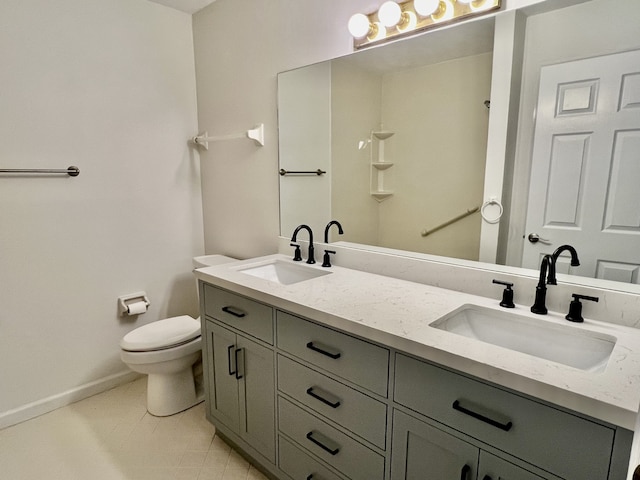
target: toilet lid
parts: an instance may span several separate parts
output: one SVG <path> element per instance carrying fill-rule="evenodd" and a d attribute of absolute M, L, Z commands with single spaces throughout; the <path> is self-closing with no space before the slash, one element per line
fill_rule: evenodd
<path fill-rule="evenodd" d="M 130 351 L 147 351 L 167 348 L 193 340 L 201 335 L 201 329 L 200 322 L 187 315 L 168 318 L 153 322 L 135 329 L 124 336 L 120 343 L 122 349 Z"/>

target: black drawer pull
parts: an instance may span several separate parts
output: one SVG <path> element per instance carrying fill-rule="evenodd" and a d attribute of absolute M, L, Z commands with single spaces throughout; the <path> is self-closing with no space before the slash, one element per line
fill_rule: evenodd
<path fill-rule="evenodd" d="M 240 371 L 238 360 L 238 353 L 243 351 L 242 347 L 241 349 L 236 349 L 234 354 L 236 367 L 235 376 L 238 380 L 243 378 L 243 374 Z M 244 354 L 243 356 L 243 372 L 244 370 Z"/>
<path fill-rule="evenodd" d="M 246 313 L 239 309 L 231 306 L 224 306 L 226 307 L 222 307 L 222 311 L 226 313 L 230 314 L 236 317 L 241 318 L 246 316 Z"/>
<path fill-rule="evenodd" d="M 471 472 L 471 468 L 470 466 L 465 464 L 462 469 L 461 471 L 461 475 L 460 480 L 469 480 L 469 473 Z"/>
<path fill-rule="evenodd" d="M 339 447 L 331 448 L 327 446 L 321 441 L 313 437 L 314 433 L 313 431 L 306 433 L 306 438 L 327 452 L 334 456 L 339 453 Z M 324 443 L 329 443 L 326 439 Z M 316 435 L 318 435 L 317 432 Z"/>
<path fill-rule="evenodd" d="M 340 352 L 336 351 L 331 351 L 331 349 L 325 346 L 321 348 L 317 346 L 312 342 L 307 342 L 306 347 L 312 350 L 334 359 L 336 359 L 340 358 L 341 354 Z"/>
<path fill-rule="evenodd" d="M 314 387 L 309 387 L 305 392 L 312 397 L 333 408 L 338 408 L 341 404 L 339 400 L 332 401 L 326 398 L 326 396 L 333 396 L 324 391 L 325 398 L 318 393 L 314 392 Z"/>
<path fill-rule="evenodd" d="M 505 431 L 509 431 L 513 425 L 511 421 L 509 421 L 506 423 L 502 423 L 481 414 L 468 409 L 460 405 L 460 403 L 457 399 L 452 406 L 454 409 L 479 420 Z"/>
<path fill-rule="evenodd" d="M 485 475 L 483 478 L 483 480 L 492 480 L 492 477 L 488 476 L 490 475 Z"/>
<path fill-rule="evenodd" d="M 227 351 L 228 349 L 227 355 L 228 353 L 228 372 L 230 376 L 234 375 L 237 373 L 234 369 L 233 371 L 232 369 L 231 350 L 235 348 L 235 346 L 233 345 L 229 345 Z M 237 356 L 235 357 L 236 361 L 236 371 L 237 369 Z"/>

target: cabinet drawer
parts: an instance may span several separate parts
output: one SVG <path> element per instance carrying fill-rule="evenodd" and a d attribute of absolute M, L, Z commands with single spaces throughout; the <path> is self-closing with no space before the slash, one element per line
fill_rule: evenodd
<path fill-rule="evenodd" d="M 241 331 L 272 345 L 273 341 L 273 308 L 242 296 L 205 284 L 204 291 L 205 314 Z"/>
<path fill-rule="evenodd" d="M 614 429 L 610 428 L 486 384 L 426 363 L 398 354 L 396 358 L 396 379 L 394 393 L 395 401 L 486 443 L 560 476 L 572 479 L 606 479 L 608 475 L 609 461 L 613 445 Z"/>
<path fill-rule="evenodd" d="M 388 350 L 325 327 L 320 326 L 289 314 L 277 311 L 277 338 L 278 347 L 294 355 L 381 396 L 387 397 L 387 390 L 389 355 Z"/>
<path fill-rule="evenodd" d="M 384 476 L 385 465 L 383 457 L 355 440 L 332 427 L 283 398 L 279 396 L 278 400 L 279 410 L 279 429 L 305 449 L 343 473 L 352 480 L 382 480 Z"/>
<path fill-rule="evenodd" d="M 295 446 L 283 437 L 279 437 L 279 468 L 295 480 L 340 480 L 342 479 L 330 471 L 319 462 L 311 457 Z"/>
<path fill-rule="evenodd" d="M 278 356 L 278 389 L 319 413 L 382 449 L 385 449 L 386 427 L 386 405 L 362 393 L 287 358 Z"/>

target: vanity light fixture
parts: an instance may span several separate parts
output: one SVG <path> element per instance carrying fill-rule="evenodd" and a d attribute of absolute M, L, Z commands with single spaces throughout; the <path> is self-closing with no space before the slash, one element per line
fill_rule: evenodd
<path fill-rule="evenodd" d="M 369 14 L 357 13 L 351 17 L 348 23 L 348 29 L 354 39 L 354 47 L 358 49 L 400 36 L 416 33 L 429 28 L 433 28 L 469 17 L 481 15 L 500 8 L 502 0 L 409 0 L 397 2 L 392 0 L 386 0 L 377 11 Z"/>

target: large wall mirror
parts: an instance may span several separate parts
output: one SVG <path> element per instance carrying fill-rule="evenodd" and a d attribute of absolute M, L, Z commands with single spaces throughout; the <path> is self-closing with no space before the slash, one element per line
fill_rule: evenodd
<path fill-rule="evenodd" d="M 637 34 L 640 6 L 637 0 L 576 0 L 568 3 L 548 0 L 543 8 L 503 13 L 279 74 L 278 95 L 281 172 L 305 172 L 280 176 L 281 235 L 287 237 L 298 224 L 306 223 L 320 233 L 329 220 L 338 219 L 346 230 L 340 240 L 362 245 L 431 254 L 454 259 L 481 260 L 485 227 L 497 232 L 491 246 L 497 264 L 537 269 L 542 255 L 567 242 L 577 247 L 582 266 L 573 268 L 561 261 L 557 270 L 574 275 L 619 282 L 615 288 L 636 290 L 640 280 L 640 144 L 640 38 Z M 491 146 L 491 121 L 510 130 L 498 171 Z M 503 75 L 506 68 L 511 76 L 509 98 L 492 110 L 491 97 L 497 97 L 495 75 Z M 515 19 L 511 36 L 494 35 L 508 14 Z M 505 51 L 493 42 L 513 42 L 510 66 L 501 65 Z M 540 240 L 532 243 L 528 234 L 536 234 Z"/>

